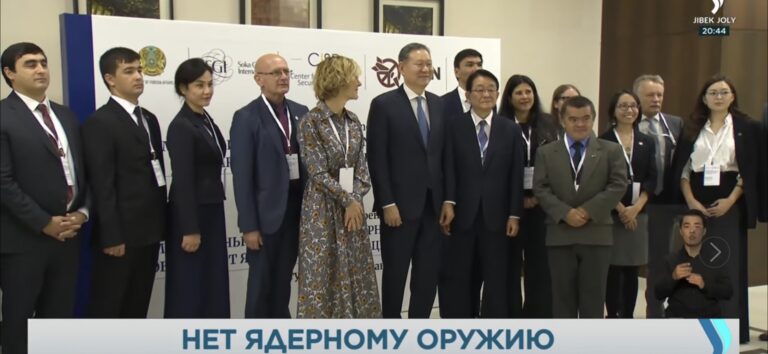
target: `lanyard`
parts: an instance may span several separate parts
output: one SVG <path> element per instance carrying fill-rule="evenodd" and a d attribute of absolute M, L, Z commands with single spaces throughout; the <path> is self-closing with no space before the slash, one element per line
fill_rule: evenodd
<path fill-rule="evenodd" d="M 138 120 L 142 120 L 140 126 L 143 126 L 144 130 L 146 131 L 149 143 L 150 150 L 153 156 L 152 160 L 156 159 L 155 154 L 156 156 L 155 151 L 153 145 L 152 146 L 151 136 L 150 132 L 148 128 L 148 122 L 145 121 L 143 115 L 143 111 L 140 107 L 141 106 L 136 106 L 139 107 L 139 113 L 140 112 L 139 116 L 135 117 L 137 118 L 137 124 L 139 124 Z"/>
<path fill-rule="evenodd" d="M 526 145 L 527 151 L 527 167 L 531 167 L 531 139 L 532 129 L 530 125 L 528 127 L 528 135 L 527 139 L 524 133 L 522 133 L 522 128 L 521 130 L 521 134 L 524 141 Z M 517 118 L 515 116 L 515 122 L 519 124 L 520 124 Z"/>
<path fill-rule="evenodd" d="M 661 121 L 666 129 L 667 133 L 667 136 L 669 136 L 673 146 L 676 146 L 676 141 L 671 131 L 665 118 L 661 112 L 659 112 L 660 121 Z"/>
<path fill-rule="evenodd" d="M 627 155 L 625 147 L 622 142 L 620 137 L 615 128 L 614 127 L 613 131 L 616 138 L 619 144 L 622 148 L 623 155 L 625 158 L 625 160 L 629 169 L 630 176 L 630 180 L 634 182 L 634 175 L 633 168 L 631 163 L 634 150 L 634 146 L 630 151 L 630 153 L 631 154 Z M 634 131 L 632 131 L 632 144 L 634 144 Z"/>
<path fill-rule="evenodd" d="M 41 124 L 42 127 L 46 133 L 56 144 L 58 151 L 59 155 L 62 159 L 66 157 L 66 154 L 62 144 L 59 138 L 57 137 L 58 135 L 53 133 L 45 124 Z M 55 130 L 56 126 L 54 122 L 53 124 L 53 119 L 51 116 L 51 122 Z M 49 107 L 47 111 L 51 112 L 52 111 Z"/>
<path fill-rule="evenodd" d="M 729 124 L 725 124 L 719 131 L 720 135 L 719 139 L 713 149 L 712 145 L 711 145 L 708 138 L 704 137 L 704 141 L 708 149 L 710 150 L 710 154 L 707 160 L 707 164 L 712 165 L 716 152 L 719 150 L 727 135 L 725 129 L 729 127 Z"/>
<path fill-rule="evenodd" d="M 208 112 L 203 111 L 203 113 L 206 118 L 208 125 L 211 129 L 207 132 L 211 135 L 214 140 L 219 151 L 222 156 L 223 159 L 225 155 L 219 142 L 218 137 L 215 133 L 215 131 L 213 123 L 211 117 L 206 113 Z"/>
<path fill-rule="evenodd" d="M 563 141 L 566 147 L 566 151 L 567 151 L 569 155 L 569 159 L 572 169 L 574 173 L 574 186 L 578 186 L 577 182 L 578 176 L 583 166 L 586 154 L 586 146 L 583 146 L 583 150 L 581 154 L 580 162 L 579 162 L 578 166 L 574 166 L 573 160 L 570 156 L 570 147 L 568 144 L 567 139 L 564 134 L 564 136 Z"/>
<path fill-rule="evenodd" d="M 344 117 L 343 117 L 345 124 L 346 142 L 346 146 L 344 150 L 344 164 L 346 168 L 348 166 L 347 159 L 348 152 L 349 148 L 349 133 L 348 120 Z M 329 123 L 340 144 L 342 144 L 341 138 L 335 125 L 330 117 L 329 118 Z"/>
<path fill-rule="evenodd" d="M 281 131 L 286 138 L 288 150 L 290 153 L 291 149 L 291 139 L 290 139 L 292 132 L 292 126 L 290 116 L 290 112 L 286 103 L 285 105 L 286 115 L 288 122 L 288 130 L 287 135 L 282 125 L 276 115 L 271 105 L 264 95 L 262 93 L 262 97 L 266 105 Z"/>

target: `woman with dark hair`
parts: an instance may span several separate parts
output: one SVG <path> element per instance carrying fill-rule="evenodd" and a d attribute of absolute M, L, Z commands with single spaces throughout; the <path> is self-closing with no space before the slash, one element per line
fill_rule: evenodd
<path fill-rule="evenodd" d="M 636 302 L 638 287 L 638 272 L 639 266 L 647 264 L 648 252 L 648 241 L 647 216 L 645 212 L 645 206 L 656 185 L 655 142 L 653 138 L 640 132 L 638 128 L 639 118 L 641 114 L 640 99 L 633 93 L 623 89 L 612 96 L 607 113 L 611 127 L 599 138 L 620 144 L 624 153 L 629 180 L 627 189 L 622 199 L 612 212 L 613 222 L 613 240 L 611 264 L 609 268 L 606 289 L 607 318 L 632 318 Z"/>
<path fill-rule="evenodd" d="M 553 122 L 557 127 L 559 132 L 563 132 L 562 126 L 560 122 L 560 109 L 563 103 L 569 98 L 581 95 L 579 90 L 575 86 L 571 84 L 564 84 L 557 87 L 554 91 L 552 97 L 550 108 L 550 114 L 553 118 Z"/>
<path fill-rule="evenodd" d="M 498 115 L 515 120 L 521 127 L 525 153 L 524 192 L 524 211 L 520 221 L 520 229 L 517 237 L 509 239 L 509 276 L 510 318 L 552 318 L 552 303 L 551 284 L 545 239 L 545 215 L 532 191 L 532 184 L 535 158 L 538 147 L 558 139 L 558 131 L 550 116 L 542 112 L 541 103 L 536 86 L 530 78 L 524 75 L 513 75 L 508 79 L 503 92 Z M 522 304 L 520 285 L 521 268 L 525 276 L 524 281 L 525 305 Z"/>
<path fill-rule="evenodd" d="M 181 109 L 169 125 L 166 144 L 171 162 L 173 175 L 169 197 L 171 228 L 166 245 L 166 262 L 167 266 L 165 308 L 165 318 L 230 318 L 228 270 L 224 208 L 225 191 L 222 182 L 222 168 L 227 149 L 226 141 L 218 127 L 204 108 L 209 105 L 213 94 L 212 68 L 200 58 L 191 58 L 180 64 L 175 75 L 175 91 L 184 101 Z"/>
<path fill-rule="evenodd" d="M 709 219 L 707 238 L 722 238 L 730 250 L 730 257 L 722 257 L 724 264 L 717 264 L 724 268 L 734 284 L 738 284 L 736 296 L 723 303 L 723 316 L 727 318 L 740 318 L 740 339 L 742 343 L 749 341 L 747 283 L 747 228 L 754 228 L 759 209 L 760 189 L 757 183 L 764 183 L 765 173 L 761 160 L 765 158 L 765 151 L 756 147 L 763 146 L 760 125 L 738 109 L 738 98 L 735 86 L 730 79 L 723 76 L 715 76 L 705 82 L 698 94 L 693 111 L 685 123 L 683 138 L 676 156 L 676 176 L 681 176 L 680 185 L 688 207 L 702 211 Z M 707 287 L 705 282 L 698 287 Z"/>

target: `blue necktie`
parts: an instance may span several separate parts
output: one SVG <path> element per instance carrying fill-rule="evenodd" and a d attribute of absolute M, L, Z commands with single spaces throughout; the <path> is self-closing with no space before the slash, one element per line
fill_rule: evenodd
<path fill-rule="evenodd" d="M 582 156 L 582 150 L 583 146 L 581 142 L 577 141 L 570 146 L 575 150 L 572 156 L 573 169 L 574 175 L 574 179 L 578 185 L 580 182 L 580 171 L 577 172 Z"/>
<path fill-rule="evenodd" d="M 478 124 L 479 126 L 479 130 L 477 134 L 477 137 L 481 154 L 481 159 L 484 163 L 485 153 L 485 152 L 487 148 L 488 141 L 488 137 L 486 133 L 486 129 L 487 123 L 485 120 L 480 120 L 482 121 Z"/>
<path fill-rule="evenodd" d="M 428 146 L 428 141 L 429 129 L 425 112 L 423 109 L 422 102 L 424 98 L 420 96 L 416 98 L 417 102 L 417 119 L 422 139 L 425 147 Z"/>

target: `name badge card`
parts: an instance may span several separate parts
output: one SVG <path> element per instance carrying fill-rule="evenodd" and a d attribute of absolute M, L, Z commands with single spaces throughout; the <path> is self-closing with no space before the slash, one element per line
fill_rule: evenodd
<path fill-rule="evenodd" d="M 720 165 L 704 165 L 704 177 L 703 186 L 720 186 Z"/>
<path fill-rule="evenodd" d="M 534 168 L 535 167 L 524 167 L 524 190 L 528 190 L 532 189 L 533 184 Z"/>
<path fill-rule="evenodd" d="M 339 182 L 344 191 L 349 193 L 353 193 L 354 179 L 354 168 L 347 167 L 345 168 L 340 168 L 339 173 Z"/>
<path fill-rule="evenodd" d="M 288 163 L 289 169 L 289 179 L 292 180 L 297 180 L 300 178 L 299 167 L 299 161 L 298 154 L 287 154 L 286 157 Z"/>
<path fill-rule="evenodd" d="M 164 174 L 162 169 L 160 165 L 159 159 L 152 159 L 151 162 L 158 186 L 158 187 L 162 187 L 166 185 L 166 182 Z"/>

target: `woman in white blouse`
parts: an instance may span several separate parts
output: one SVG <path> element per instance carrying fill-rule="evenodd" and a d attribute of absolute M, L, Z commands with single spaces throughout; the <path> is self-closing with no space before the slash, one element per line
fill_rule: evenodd
<path fill-rule="evenodd" d="M 684 135 L 677 154 L 677 167 L 680 172 L 682 193 L 689 208 L 699 210 L 709 217 L 707 233 L 709 244 L 705 241 L 701 256 L 709 261 L 712 267 L 722 267 L 731 278 L 732 283 L 739 285 L 739 290 L 731 300 L 723 303 L 723 316 L 729 318 L 740 318 L 740 342 L 746 342 L 749 338 L 747 298 L 747 274 L 746 270 L 747 228 L 754 228 L 762 188 L 758 188 L 758 184 L 765 180 L 765 171 L 758 162 L 765 158 L 765 151 L 757 147 L 763 146 L 759 123 L 738 110 L 738 99 L 735 87 L 729 78 L 717 76 L 707 81 L 699 92 L 693 112 L 685 123 Z M 707 279 L 692 273 L 686 281 L 706 291 Z"/>

